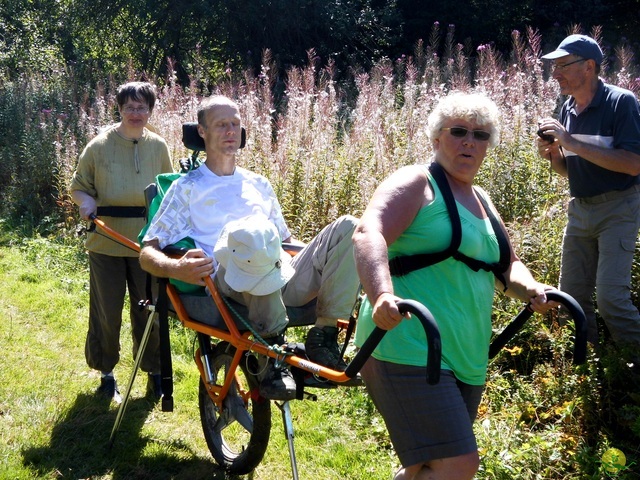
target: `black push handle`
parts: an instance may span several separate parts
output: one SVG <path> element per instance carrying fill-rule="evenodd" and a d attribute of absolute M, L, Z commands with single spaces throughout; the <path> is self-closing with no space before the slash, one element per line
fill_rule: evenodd
<path fill-rule="evenodd" d="M 559 290 L 553 290 L 545 292 L 548 300 L 559 302 L 568 310 L 575 324 L 575 340 L 573 356 L 574 364 L 578 365 L 582 364 L 586 361 L 587 339 L 587 324 L 586 317 L 583 310 L 576 300 L 568 294 Z M 534 313 L 529 303 L 523 309 L 491 343 L 489 351 L 489 359 L 495 357 L 499 352 L 513 337 L 522 327 L 525 323 Z"/>
<path fill-rule="evenodd" d="M 427 382 L 431 385 L 438 384 L 440 377 L 441 349 L 441 339 L 439 330 L 435 319 L 429 310 L 422 304 L 414 300 L 402 300 L 396 303 L 401 313 L 409 312 L 415 315 L 421 323 L 426 333 L 428 347 L 427 370 Z M 371 354 L 385 335 L 387 331 L 376 326 L 348 366 L 344 373 L 350 378 L 355 377 Z"/>

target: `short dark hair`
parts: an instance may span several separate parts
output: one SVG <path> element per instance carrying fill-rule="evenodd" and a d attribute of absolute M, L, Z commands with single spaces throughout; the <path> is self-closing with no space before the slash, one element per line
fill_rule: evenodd
<path fill-rule="evenodd" d="M 125 104 L 127 100 L 133 100 L 143 102 L 147 104 L 150 110 L 153 110 L 156 99 L 156 94 L 155 87 L 151 84 L 147 82 L 129 82 L 118 87 L 116 98 L 118 104 L 121 108 Z"/>

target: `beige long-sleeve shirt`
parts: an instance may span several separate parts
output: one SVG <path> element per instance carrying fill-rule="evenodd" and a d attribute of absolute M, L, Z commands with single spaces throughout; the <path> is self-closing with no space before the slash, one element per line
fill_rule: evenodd
<path fill-rule="evenodd" d="M 77 167 L 70 184 L 70 190 L 82 191 L 96 199 L 97 206 L 145 206 L 144 189 L 155 180 L 157 174 L 173 171 L 169 150 L 164 138 L 144 128 L 142 137 L 136 142 L 121 137 L 112 126 L 89 142 L 80 156 Z M 105 255 L 134 257 L 139 254 L 105 237 L 98 227 L 96 232 L 88 234 L 86 244 L 88 250 Z M 145 224 L 145 218 L 105 217 L 103 219 L 107 225 L 123 235 L 134 241 Z"/>

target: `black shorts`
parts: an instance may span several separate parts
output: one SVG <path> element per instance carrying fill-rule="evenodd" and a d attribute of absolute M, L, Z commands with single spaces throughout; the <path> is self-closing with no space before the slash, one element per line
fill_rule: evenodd
<path fill-rule="evenodd" d="M 373 402 L 385 421 L 390 438 L 403 467 L 407 467 L 437 459 L 454 457 L 477 451 L 477 444 L 473 430 L 473 426 L 484 387 L 471 385 L 458 381 L 450 370 L 442 370 L 439 383 L 435 385 L 429 385 L 426 381 L 426 368 L 384 362 L 371 358 L 365 364 L 361 373 Z"/>

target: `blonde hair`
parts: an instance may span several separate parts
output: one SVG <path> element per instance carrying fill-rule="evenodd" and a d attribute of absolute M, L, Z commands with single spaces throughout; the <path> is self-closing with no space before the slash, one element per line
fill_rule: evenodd
<path fill-rule="evenodd" d="M 446 121 L 452 119 L 462 119 L 466 121 L 473 122 L 487 130 L 491 135 L 489 139 L 489 145 L 494 148 L 499 142 L 500 138 L 500 112 L 495 102 L 485 95 L 480 93 L 452 92 L 440 100 L 431 113 L 428 118 L 427 127 L 427 133 L 431 142 L 440 137 L 442 126 Z"/>

